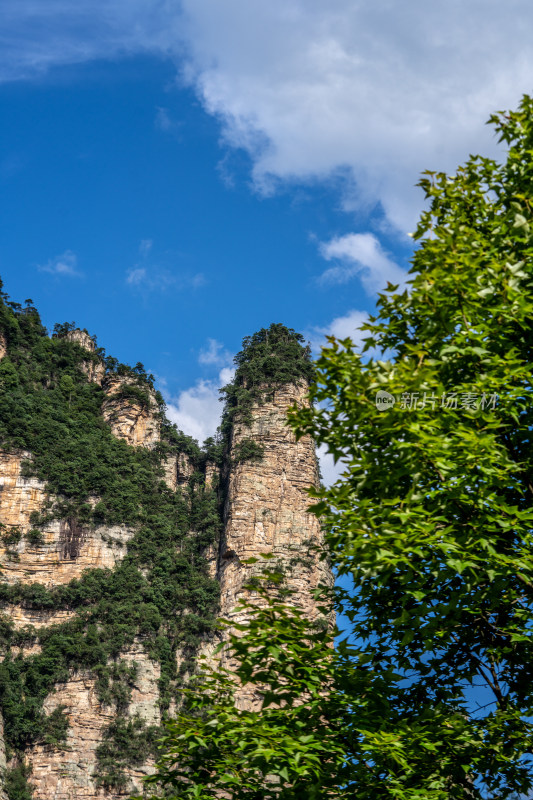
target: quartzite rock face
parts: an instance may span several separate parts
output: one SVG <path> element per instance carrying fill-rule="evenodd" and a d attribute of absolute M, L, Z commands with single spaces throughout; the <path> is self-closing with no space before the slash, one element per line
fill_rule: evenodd
<path fill-rule="evenodd" d="M 46 499 L 46 491 L 43 483 L 34 478 L 24 478 L 21 474 L 21 465 L 23 461 L 31 458 L 31 454 L 26 451 L 16 451 L 10 452 L 0 451 L 0 521 L 2 525 L 10 527 L 17 526 L 28 529 L 30 515 L 40 510 Z"/>
<path fill-rule="evenodd" d="M 218 465 L 213 461 L 207 460 L 205 467 L 205 482 L 206 486 L 217 486 L 218 483 L 220 470 Z"/>
<path fill-rule="evenodd" d="M 5 773 L 6 767 L 7 767 L 6 756 L 4 740 L 3 725 L 3 718 L 0 712 L 0 800 L 7 800 L 7 796 L 4 789 L 2 777 Z"/>
<path fill-rule="evenodd" d="M 221 615 L 237 621 L 243 618 L 234 609 L 246 593 L 243 587 L 255 567 L 242 565 L 245 559 L 265 553 L 274 553 L 276 563 L 285 568 L 288 583 L 295 593 L 293 600 L 311 619 L 320 615 L 311 592 L 320 583 L 331 583 L 331 572 L 313 548 L 322 542 L 318 520 L 306 511 L 310 501 L 305 489 L 318 483 L 317 463 L 313 441 L 306 436 L 297 442 L 285 421 L 288 406 L 305 402 L 306 383 L 278 388 L 264 403 L 253 406 L 251 427 L 237 422 L 232 433 L 224 515 L 225 529 L 218 552 L 213 546 L 208 554 L 210 572 L 217 575 L 221 585 Z M 41 510 L 49 498 L 44 484 L 34 478 L 21 477 L 21 462 L 32 454 L 20 452 L 0 452 L 0 520 L 8 531 L 20 528 L 21 538 L 0 548 L 3 581 L 39 582 L 49 587 L 65 583 L 92 567 L 113 567 L 126 553 L 126 544 L 134 531 L 121 527 L 82 527 L 73 519 L 51 522 L 44 527 L 42 544 L 34 544 L 25 536 L 31 528 L 30 514 Z M 98 788 L 96 752 L 106 729 L 116 716 L 115 707 L 103 706 L 98 698 L 95 674 L 81 669 L 72 673 L 44 702 L 47 714 L 62 705 L 69 720 L 66 748 L 36 745 L 27 754 L 33 768 L 31 779 L 35 800 L 115 800 L 142 790 L 141 778 L 153 770 L 153 762 L 127 768 L 128 786 L 118 792 Z M 126 379 L 113 376 L 106 381 L 103 414 L 115 434 L 132 445 L 152 447 L 160 440 L 155 397 L 144 407 L 119 395 Z M 140 639 L 119 658 L 138 667 L 127 715 L 139 715 L 149 726 L 160 723 L 159 694 L 160 666 L 149 658 Z M 70 610 L 36 611 L 21 605 L 6 605 L 2 611 L 11 617 L 17 630 L 28 625 L 37 629 L 67 621 L 74 614 Z M 194 469 L 191 460 L 183 454 L 169 458 L 163 465 L 167 486 L 176 491 L 186 484 Z M 239 444 L 250 438 L 265 449 L 262 459 L 235 462 Z M 218 467 L 210 463 L 206 467 L 206 483 L 217 483 Z M 253 705 L 255 698 L 250 692 L 237 698 L 241 707 Z M 200 650 L 211 659 L 215 642 L 207 640 Z M 0 769 L 3 763 L 2 737 L 0 731 Z M 87 341 L 78 342 L 90 349 Z"/>
<path fill-rule="evenodd" d="M 66 744 L 62 750 L 41 745 L 34 746 L 28 755 L 33 767 L 32 780 L 35 800 L 93 800 L 105 798 L 109 800 L 127 797 L 133 792 L 142 792 L 142 778 L 153 772 L 153 761 L 128 769 L 129 784 L 120 792 L 100 790 L 97 785 L 98 771 L 96 750 L 101 742 L 105 728 L 113 721 L 115 714 L 113 707 L 105 707 L 99 702 L 93 675 L 89 671 L 81 670 L 74 673 L 66 683 L 57 686 L 56 692 L 48 697 L 44 705 L 44 710 L 49 713 L 59 706 L 63 706 L 69 722 Z M 146 656 L 141 643 L 138 639 L 129 650 L 121 654 L 121 659 L 129 665 L 136 663 L 137 673 L 128 711 L 130 717 L 138 716 L 149 725 L 158 725 L 160 721 L 158 682 L 160 675 L 159 665 Z"/>
<path fill-rule="evenodd" d="M 137 383 L 134 379 L 127 377 L 112 375 L 106 378 L 104 385 L 106 397 L 102 405 L 102 414 L 115 436 L 124 440 L 132 446 L 154 447 L 160 441 L 160 425 L 158 417 L 158 407 L 153 390 L 144 389 L 149 402 L 141 402 L 134 396 L 123 395 L 121 391 L 123 387 L 136 387 Z"/>
<path fill-rule="evenodd" d="M 102 359 L 94 357 L 83 361 L 81 367 L 82 371 L 86 374 L 88 380 L 99 385 L 103 383 L 105 376 L 106 369 Z M 75 329 L 65 333 L 64 338 L 69 341 L 75 342 L 90 353 L 94 353 L 96 349 L 95 342 L 88 332 L 80 329 Z"/>
<path fill-rule="evenodd" d="M 174 492 L 178 487 L 187 485 L 194 471 L 194 466 L 189 456 L 185 453 L 178 453 L 180 454 L 168 456 L 163 463 L 164 479 L 168 487 Z"/>
<path fill-rule="evenodd" d="M 102 361 L 87 360 L 82 363 L 81 369 L 87 376 L 88 380 L 101 386 L 103 383 L 105 376 L 105 366 Z"/>
<path fill-rule="evenodd" d="M 36 479 L 21 477 L 21 463 L 32 456 L 26 451 L 13 452 L 0 452 L 0 521 L 3 525 L 0 543 L 1 580 L 8 584 L 36 582 L 51 587 L 68 583 L 89 568 L 112 568 L 125 555 L 127 542 L 133 534 L 133 529 L 117 526 L 80 527 L 72 520 L 54 520 L 44 527 L 42 544 L 32 545 L 25 536 L 31 528 L 30 514 L 41 510 L 49 498 L 44 484 Z M 44 710 L 49 713 L 62 704 L 70 722 L 65 750 L 39 744 L 27 753 L 33 769 L 31 777 L 35 800 L 68 800 L 124 797 L 141 789 L 141 778 L 154 769 L 151 762 L 128 770 L 129 783 L 122 793 L 115 794 L 98 790 L 96 782 L 96 748 L 102 740 L 103 731 L 116 716 L 115 707 L 104 707 L 98 702 L 94 676 L 87 671 L 74 672 L 66 684 L 60 685 L 45 701 Z M 139 715 L 150 726 L 160 722 L 158 681 L 160 677 L 160 666 L 151 660 L 145 652 L 139 640 L 119 657 L 128 665 L 137 664 L 137 673 L 128 710 L 130 716 Z M 38 629 L 65 622 L 75 616 L 71 610 L 40 611 L 16 605 L 5 605 L 0 612 L 9 617 L 17 630 L 29 626 Z M 0 800 L 5 800 L 2 776 L 6 767 L 2 720 L 0 716 Z M 7 545 L 3 536 L 16 531 L 21 534 L 18 542 Z M 41 650 L 37 643 L 20 649 L 27 657 Z M 16 656 L 19 649 L 14 648 L 11 655 Z"/>
<path fill-rule="evenodd" d="M 83 348 L 93 353 L 96 349 L 94 340 L 87 331 L 79 329 L 74 329 L 68 332 L 63 336 L 66 340 L 77 343 Z"/>
<path fill-rule="evenodd" d="M 42 530 L 42 543 L 34 544 L 26 537 L 31 528 L 30 517 L 33 512 L 40 512 L 48 498 L 45 485 L 34 477 L 26 478 L 21 475 L 21 463 L 32 456 L 29 452 L 0 452 L 0 521 L 4 527 L 4 535 L 18 530 L 20 537 L 18 542 L 7 545 L 3 535 L 0 541 L 0 561 L 3 581 L 12 584 L 20 581 L 26 583 L 36 582 L 49 586 L 64 584 L 80 576 L 86 568 L 112 568 L 124 555 L 127 542 L 133 534 L 133 530 L 122 526 L 79 526 L 75 520 L 54 520 L 46 524 Z"/>
<path fill-rule="evenodd" d="M 289 384 L 276 389 L 262 404 L 256 404 L 251 411 L 252 419 L 250 426 L 237 422 L 234 427 L 231 442 L 229 482 L 225 510 L 225 529 L 221 544 L 218 572 L 221 589 L 221 615 L 232 621 L 243 622 L 243 613 L 235 611 L 235 606 L 249 595 L 243 586 L 254 573 L 275 565 L 285 570 L 288 585 L 294 592 L 291 602 L 300 607 L 310 620 L 321 616 L 311 592 L 320 584 L 331 585 L 332 574 L 325 561 L 320 560 L 316 547 L 321 545 L 322 537 L 318 519 L 306 511 L 311 501 L 305 489 L 318 485 L 318 469 L 314 443 L 310 437 L 302 437 L 298 442 L 286 422 L 287 408 L 296 403 L 300 405 L 306 402 L 307 384 L 303 381 L 297 385 Z M 246 460 L 235 463 L 238 445 L 247 439 L 251 439 L 264 448 L 261 460 Z M 263 553 L 272 553 L 276 558 L 266 563 L 260 558 Z M 260 559 L 255 566 L 243 565 L 243 561 L 253 557 Z M 250 703 L 244 698 L 240 698 L 241 707 Z"/>

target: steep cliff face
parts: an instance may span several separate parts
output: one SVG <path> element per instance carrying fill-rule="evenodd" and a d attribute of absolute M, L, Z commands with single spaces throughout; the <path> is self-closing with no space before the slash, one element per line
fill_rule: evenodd
<path fill-rule="evenodd" d="M 318 481 L 314 443 L 306 438 L 296 442 L 285 422 L 288 405 L 305 402 L 306 378 L 290 373 L 250 395 L 244 412 L 239 393 L 221 445 L 203 453 L 193 441 L 168 425 L 151 382 L 140 367 L 133 371 L 105 357 L 88 334 L 62 325 L 54 338 L 47 337 L 33 309 L 13 314 L 0 305 L 0 329 L 5 352 L 0 368 L 0 504 L 0 708 L 0 800 L 17 800 L 31 791 L 34 800 L 116 800 L 142 790 L 142 778 L 152 772 L 161 720 L 181 702 L 181 686 L 193 669 L 196 654 L 212 650 L 211 624 L 219 610 L 231 620 L 253 568 L 242 563 L 246 558 L 271 551 L 294 593 L 294 599 L 312 619 L 317 613 L 311 590 L 331 578 L 315 547 L 321 543 L 318 523 L 305 511 L 309 501 L 305 489 Z"/>
<path fill-rule="evenodd" d="M 64 339 L 77 344 L 89 354 L 80 363 L 80 367 L 87 377 L 89 381 L 102 385 L 106 372 L 105 364 L 96 351 L 96 344 L 94 338 L 90 336 L 87 331 L 75 329 L 64 332 Z"/>
<path fill-rule="evenodd" d="M 52 519 L 40 525 L 38 541 L 33 542 L 30 535 L 32 518 L 56 500 L 43 481 L 23 474 L 22 463 L 31 464 L 32 454 L 28 451 L 0 451 L 0 518 L 3 534 L 0 544 L 3 583 L 15 586 L 34 584 L 53 588 L 68 583 L 92 569 L 112 570 L 125 556 L 127 543 L 135 533 L 132 526 L 80 524 L 74 518 Z M 121 797 L 133 791 L 142 791 L 141 779 L 153 771 L 154 757 L 141 758 L 127 768 L 114 788 L 108 775 L 107 785 L 102 785 L 98 751 L 117 718 L 117 703 L 103 702 L 98 687 L 98 677 L 89 669 L 72 669 L 67 679 L 56 684 L 43 702 L 42 711 L 48 718 L 58 711 L 68 723 L 65 741 L 58 747 L 52 744 L 36 743 L 26 749 L 25 756 L 31 768 L 30 784 L 35 800 L 71 800 L 78 797 L 92 800 L 103 795 L 110 798 Z M 115 658 L 122 668 L 134 670 L 127 706 L 127 719 L 156 730 L 161 722 L 159 682 L 161 678 L 160 664 L 148 655 L 139 636 Z M 71 620 L 76 616 L 76 610 L 66 608 L 50 611 L 17 604 L 6 604 L 3 609 L 15 631 L 21 632 L 27 643 L 19 648 L 12 646 L 8 657 L 20 653 L 29 658 L 42 651 L 33 631 L 48 630 Z M 103 419 L 109 420 L 114 434 L 136 446 L 153 447 L 156 428 L 144 408 L 136 408 L 133 402 L 126 400 L 113 403 L 112 421 L 103 411 Z M 16 757 L 6 760 L 2 720 L 0 716 L 0 775 L 4 774 L 8 766 L 16 767 Z M 92 340 L 74 330 L 67 338 L 92 351 Z M 183 465 L 188 463 L 184 453 L 169 457 Z M 89 380 L 93 380 L 93 372 L 82 367 Z M 150 412 L 154 413 L 155 399 L 152 391 Z M 113 389 L 125 382 L 109 381 Z M 97 505 L 98 499 L 93 496 L 91 505 Z M 2 787 L 0 800 L 7 798 Z M 177 478 L 172 487 L 177 489 Z"/>
<path fill-rule="evenodd" d="M 49 587 L 69 583 L 72 579 L 81 577 L 85 570 L 97 568 L 112 568 L 124 555 L 127 543 L 133 534 L 133 528 L 117 525 L 109 526 L 82 525 L 72 518 L 49 520 L 40 526 L 38 539 L 32 538 L 30 518 L 41 511 L 47 502 L 53 501 L 46 488 L 46 484 L 34 477 L 23 477 L 21 469 L 22 463 L 31 461 L 31 452 L 0 452 L 0 519 L 5 532 L 0 542 L 0 561 L 3 581 L 10 584 L 35 582 Z"/>
<path fill-rule="evenodd" d="M 0 800 L 8 800 L 3 779 L 6 773 L 7 767 L 6 751 L 4 738 L 3 721 L 2 715 L 0 713 Z"/>
<path fill-rule="evenodd" d="M 300 606 L 311 620 L 318 614 L 312 592 L 320 583 L 328 584 L 330 573 L 317 548 L 322 541 L 318 519 L 306 511 L 311 501 L 305 489 L 318 485 L 318 469 L 314 443 L 308 436 L 297 441 L 287 425 L 287 410 L 292 404 L 305 404 L 307 385 L 303 380 L 296 384 L 287 384 L 268 392 L 264 400 L 252 406 L 250 423 L 235 422 L 231 436 L 229 482 L 225 510 L 225 526 L 220 548 L 219 576 L 221 587 L 221 612 L 230 619 L 239 617 L 234 608 L 248 595 L 243 586 L 258 567 L 243 565 L 243 561 L 254 557 L 260 560 L 261 554 L 270 553 L 276 558 L 268 565 L 284 572 L 293 594 L 291 601 Z M 257 444 L 262 455 L 239 461 L 239 452 L 245 442 L 251 440 Z"/>
<path fill-rule="evenodd" d="M 105 380 L 104 385 L 105 399 L 102 405 L 102 413 L 105 420 L 110 426 L 114 435 L 131 445 L 152 448 L 160 441 L 160 428 L 158 416 L 158 407 L 153 389 L 146 387 L 140 389 L 135 378 L 111 375 Z"/>
<path fill-rule="evenodd" d="M 33 797 L 37 800 L 71 800 L 78 797 L 90 800 L 103 796 L 109 798 L 122 797 L 130 791 L 106 791 L 98 786 L 99 768 L 98 750 L 111 726 L 116 723 L 116 711 L 112 706 L 101 704 L 94 674 L 89 670 L 76 670 L 65 683 L 60 683 L 44 702 L 44 711 L 49 715 L 59 708 L 68 717 L 69 725 L 65 743 L 61 749 L 41 744 L 34 745 L 28 752 L 28 758 L 32 766 Z M 136 674 L 128 709 L 128 719 L 139 720 L 147 726 L 158 727 L 161 720 L 159 705 L 159 691 L 160 669 L 158 663 L 148 658 L 140 640 L 136 640 L 129 648 L 121 653 L 121 661 L 131 668 L 135 664 Z M 125 789 L 138 792 L 143 790 L 141 780 L 153 771 L 154 758 L 145 758 L 140 763 L 130 766 L 127 772 Z"/>
<path fill-rule="evenodd" d="M 224 531 L 221 539 L 218 566 L 221 596 L 221 614 L 228 620 L 243 623 L 247 614 L 238 608 L 240 602 L 249 599 L 250 593 L 246 586 L 252 576 L 265 569 L 266 563 L 260 556 L 267 554 L 274 557 L 268 561 L 268 569 L 278 571 L 284 575 L 286 584 L 292 591 L 291 602 L 300 607 L 309 619 L 314 620 L 321 616 L 314 595 L 318 585 L 331 585 L 331 571 L 321 556 L 322 537 L 318 519 L 306 511 L 311 502 L 306 490 L 319 484 L 318 467 L 314 443 L 308 436 L 297 441 L 287 425 L 287 409 L 294 404 L 302 405 L 306 403 L 307 382 L 302 381 L 266 390 L 264 398 L 252 406 L 247 423 L 236 421 L 231 430 L 228 488 L 224 512 Z M 251 708 L 258 702 L 249 687 L 237 693 L 237 704 L 243 708 Z M 257 456 L 241 460 L 240 454 L 249 442 L 255 443 Z M 231 661 L 223 651 L 222 660 L 224 666 L 231 666 Z M 249 559 L 258 559 L 252 566 L 242 563 Z"/>

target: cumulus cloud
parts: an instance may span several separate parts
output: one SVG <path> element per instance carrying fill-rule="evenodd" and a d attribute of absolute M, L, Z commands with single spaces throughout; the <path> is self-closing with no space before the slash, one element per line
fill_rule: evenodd
<path fill-rule="evenodd" d="M 327 452 L 327 445 L 320 445 L 317 449 L 317 455 L 319 462 L 323 485 L 330 487 L 339 478 L 345 467 L 342 461 L 338 461 L 335 463 L 332 455 Z"/>
<path fill-rule="evenodd" d="M 362 347 L 363 340 L 368 333 L 360 330 L 361 326 L 368 321 L 369 316 L 367 312 L 356 310 L 351 310 L 345 315 L 334 318 L 327 326 L 315 326 L 308 332 L 307 337 L 310 341 L 314 352 L 318 353 L 321 347 L 327 344 L 326 336 L 334 336 L 339 339 L 350 338 L 356 346 Z"/>
<path fill-rule="evenodd" d="M 214 436 L 220 423 L 223 406 L 219 399 L 219 388 L 225 385 L 233 378 L 234 370 L 227 368 L 220 371 L 218 381 L 199 380 L 194 386 L 181 392 L 176 398 L 167 400 L 167 416 L 180 430 L 196 439 L 199 443 L 203 443 L 207 437 Z M 323 483 L 328 487 L 339 477 L 344 468 L 342 462 L 334 463 L 333 457 L 326 452 L 326 445 L 319 447 L 317 451 Z"/>
<path fill-rule="evenodd" d="M 494 151 L 494 144 L 483 124 L 492 109 L 514 105 L 523 91 L 530 91 L 533 83 L 533 41 L 530 35 L 533 7 L 527 0 L 513 0 L 506 8 L 494 0 L 436 3 L 413 0 L 407 4 L 362 0 L 272 0 L 268 3 L 235 0 L 222 4 L 214 0 L 183 0 L 188 45 L 188 78 L 203 100 L 206 109 L 222 119 L 227 143 L 247 150 L 253 158 L 256 185 L 271 189 L 277 180 L 325 178 L 339 173 L 345 176 L 346 201 L 354 207 L 381 205 L 390 222 L 405 232 L 411 229 L 421 204 L 421 192 L 413 187 L 422 169 L 452 169 L 471 152 Z"/>
<path fill-rule="evenodd" d="M 167 416 L 173 422 L 185 433 L 192 436 L 201 443 L 207 438 L 214 435 L 219 424 L 222 411 L 222 404 L 219 399 L 219 389 L 233 379 L 234 369 L 225 368 L 220 371 L 217 381 L 200 380 L 194 386 L 182 391 L 177 398 L 170 398 L 167 402 Z"/>
<path fill-rule="evenodd" d="M 388 283 L 403 285 L 407 276 L 405 272 L 385 254 L 377 238 L 371 233 L 351 233 L 333 239 L 326 243 L 322 243 L 320 250 L 323 257 L 328 261 L 334 261 L 339 263 L 323 272 L 320 280 L 325 283 L 345 283 L 355 276 L 359 276 L 362 284 L 368 294 L 374 294 L 384 289 Z"/>
<path fill-rule="evenodd" d="M 0 0 L 2 18 L 0 80 L 27 78 L 58 65 L 148 52 L 175 59 L 180 78 L 194 88 L 207 111 L 221 121 L 225 143 L 251 154 L 255 187 L 271 192 L 279 182 L 340 178 L 346 208 L 382 208 L 389 223 L 404 231 L 411 230 L 423 200 L 414 185 L 423 168 L 451 170 L 471 152 L 495 153 L 496 144 L 484 122 L 493 109 L 515 106 L 521 94 L 533 86 L 533 5 L 527 0 L 511 0 L 506 4 L 493 0 L 393 3 L 382 0 L 271 0 L 267 4 L 258 0 L 171 0 L 156 4 L 148 0 L 48 0 Z"/>
<path fill-rule="evenodd" d="M 220 367 L 227 366 L 232 363 L 233 357 L 231 353 L 225 349 L 223 344 L 215 339 L 211 338 L 208 338 L 208 343 L 206 348 L 201 349 L 198 358 L 198 362 L 203 365 L 212 365 Z"/>
<path fill-rule="evenodd" d="M 49 260 L 44 264 L 38 266 L 38 270 L 58 276 L 79 277 L 83 274 L 77 269 L 77 256 L 72 250 L 66 250 L 65 252 Z"/>

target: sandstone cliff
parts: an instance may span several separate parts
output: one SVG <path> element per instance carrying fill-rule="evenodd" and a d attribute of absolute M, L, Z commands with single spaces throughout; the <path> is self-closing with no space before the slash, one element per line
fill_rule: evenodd
<path fill-rule="evenodd" d="M 16 585 L 36 583 L 48 587 L 69 583 L 89 569 L 111 569 L 125 556 L 127 543 L 134 531 L 126 526 L 108 525 L 80 525 L 71 519 L 52 519 L 40 527 L 40 540 L 34 544 L 27 538 L 32 526 L 30 520 L 52 500 L 45 483 L 34 477 L 23 477 L 21 463 L 31 461 L 32 452 L 10 452 L 0 450 L 0 519 L 4 533 L 0 546 L 3 583 Z M 68 721 L 66 741 L 59 747 L 37 743 L 26 750 L 26 758 L 31 767 L 30 783 L 35 800 L 73 800 L 78 797 L 93 800 L 103 796 L 113 798 L 126 796 L 132 791 L 142 791 L 141 779 L 153 770 L 153 758 L 130 768 L 122 791 L 103 791 L 98 784 L 98 750 L 106 731 L 116 718 L 116 709 L 113 704 L 102 703 L 97 690 L 97 677 L 88 669 L 74 669 L 66 680 L 56 685 L 42 706 L 47 716 L 59 708 Z M 141 720 L 149 726 L 158 726 L 161 720 L 159 689 L 160 665 L 148 656 L 141 640 L 137 639 L 117 655 L 121 664 L 136 668 L 127 710 L 129 718 Z M 116 435 L 134 445 L 153 447 L 156 429 L 145 408 L 138 409 L 126 401 L 120 404 L 115 401 L 111 420 L 108 405 L 103 415 Z M 53 612 L 8 603 L 3 610 L 16 631 L 47 629 L 72 619 L 76 612 L 69 609 L 60 609 Z M 0 729 L 0 775 L 11 765 L 6 760 L 2 726 Z M 23 654 L 30 657 L 40 651 L 40 644 L 23 647 Z M 86 338 L 72 336 L 71 340 L 87 346 Z M 93 380 L 94 374 L 84 366 L 88 379 Z M 6 797 L 0 788 L 0 800 Z M 111 386 L 123 385 L 113 380 Z M 15 531 L 17 542 L 12 541 Z"/>
<path fill-rule="evenodd" d="M 221 595 L 221 615 L 230 621 L 243 622 L 246 616 L 236 608 L 240 602 L 250 597 L 245 585 L 254 574 L 265 569 L 266 562 L 260 557 L 265 553 L 275 557 L 268 562 L 268 569 L 283 572 L 288 587 L 292 590 L 291 602 L 300 607 L 308 618 L 313 620 L 320 616 L 313 592 L 319 585 L 330 585 L 331 573 L 325 561 L 320 558 L 321 531 L 318 519 L 306 511 L 311 502 L 306 490 L 318 484 L 318 467 L 314 443 L 308 436 L 297 441 L 287 424 L 287 410 L 291 405 L 306 403 L 307 382 L 301 381 L 294 384 L 286 384 L 266 392 L 263 400 L 254 404 L 248 422 L 237 421 L 232 427 L 229 456 L 229 477 L 224 513 L 224 530 L 219 551 L 218 572 Z M 260 456 L 243 460 L 239 459 L 243 444 L 252 440 L 260 449 Z M 249 693 L 241 693 L 238 704 L 245 708 L 252 703 Z M 258 560 L 253 566 L 242 562 L 254 558 Z"/>
<path fill-rule="evenodd" d="M 211 650 L 210 626 L 217 612 L 237 621 L 236 603 L 245 596 L 244 585 L 254 570 L 242 561 L 269 551 L 295 593 L 294 599 L 311 619 L 318 613 L 311 591 L 332 578 L 319 556 L 320 532 L 316 519 L 308 514 L 306 488 L 319 480 L 313 441 L 304 438 L 297 442 L 285 422 L 288 405 L 305 402 L 306 379 L 279 381 L 254 398 L 245 415 L 236 413 L 226 435 L 223 460 L 205 454 L 188 438 L 168 426 L 151 383 L 141 372 L 111 369 L 86 332 L 69 329 L 50 341 L 31 317 L 32 335 L 25 338 L 22 317 L 2 337 L 7 376 L 14 376 L 39 330 L 41 350 L 34 377 L 11 379 L 11 396 L 29 398 L 25 406 L 42 409 L 39 424 L 17 417 L 16 404 L 0 397 L 4 414 L 12 415 L 2 432 L 3 447 L 0 451 L 0 607 L 3 613 L 0 676 L 0 774 L 26 782 L 36 800 L 116 800 L 142 790 L 141 778 L 153 771 L 155 746 L 162 718 L 180 703 L 180 687 L 194 667 L 195 654 Z M 68 367 L 67 378 L 53 372 L 58 352 Z M 50 376 L 41 374 L 49 353 Z M 243 693 L 240 704 L 252 702 Z"/>
<path fill-rule="evenodd" d="M 154 447 L 159 441 L 160 437 L 157 413 L 158 409 L 153 390 L 149 388 L 140 391 L 135 378 L 111 375 L 104 382 L 105 399 L 102 405 L 102 413 L 105 420 L 110 426 L 115 436 L 124 440 L 132 446 Z"/>

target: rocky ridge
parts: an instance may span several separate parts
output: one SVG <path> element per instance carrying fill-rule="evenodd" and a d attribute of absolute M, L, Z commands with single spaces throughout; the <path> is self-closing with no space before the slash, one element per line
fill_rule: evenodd
<path fill-rule="evenodd" d="M 306 380 L 277 386 L 266 398 L 253 404 L 248 422 L 235 420 L 225 455 L 221 493 L 225 495 L 221 541 L 204 547 L 208 571 L 220 584 L 220 612 L 231 620 L 241 621 L 234 608 L 246 595 L 245 585 L 255 568 L 243 564 L 243 560 L 271 551 L 295 593 L 294 599 L 311 619 L 319 614 L 311 590 L 332 578 L 316 549 L 321 540 L 318 521 L 306 511 L 309 501 L 305 488 L 318 483 L 317 463 L 313 442 L 305 437 L 297 442 L 285 421 L 288 406 L 305 402 Z M 30 450 L 7 449 L 0 452 L 0 521 L 4 527 L 0 548 L 1 580 L 5 585 L 15 587 L 38 584 L 53 590 L 85 575 L 90 568 L 112 570 L 124 561 L 136 528 L 129 526 L 77 522 L 76 518 L 51 519 L 39 527 L 40 541 L 32 541 L 32 519 L 55 501 L 45 482 L 27 474 L 23 463 L 33 460 Z M 99 751 L 117 717 L 116 701 L 103 702 L 96 674 L 89 668 L 73 668 L 44 700 L 43 711 L 48 717 L 58 711 L 68 722 L 65 741 L 61 743 L 36 742 L 26 749 L 25 757 L 32 770 L 29 781 L 35 800 L 117 800 L 142 789 L 141 778 L 152 771 L 154 761 L 151 755 L 124 768 L 125 780 L 114 785 L 101 781 Z M 138 382 L 129 376 L 105 375 L 105 364 L 94 357 L 94 341 L 84 331 L 69 330 L 66 337 L 92 355 L 80 365 L 87 379 L 103 389 L 102 416 L 114 435 L 133 447 L 153 451 L 161 442 L 161 416 L 154 390 L 138 391 Z M 130 673 L 124 725 L 140 720 L 147 729 L 157 728 L 162 718 L 161 667 L 140 635 L 115 655 L 115 663 Z M 196 480 L 215 490 L 220 483 L 220 467 L 208 458 L 202 465 L 203 477 L 187 451 L 161 455 L 162 478 L 170 490 L 185 497 Z M 3 603 L 3 612 L 16 630 L 27 633 L 26 655 L 40 651 L 30 633 L 47 630 L 72 620 L 77 612 L 69 608 L 39 609 L 25 601 Z M 261 447 L 261 457 L 239 459 L 240 445 L 252 439 Z M 15 768 L 17 756 L 6 754 L 0 728 L 0 772 Z M 176 666 L 187 666 L 186 650 L 176 650 Z M 244 694 L 238 699 L 241 706 L 254 704 L 254 698 Z M 98 506 L 98 496 L 90 498 L 92 507 Z M 6 800 L 5 791 L 0 785 L 0 800 Z M 206 639 L 202 651 L 213 649 Z"/>

